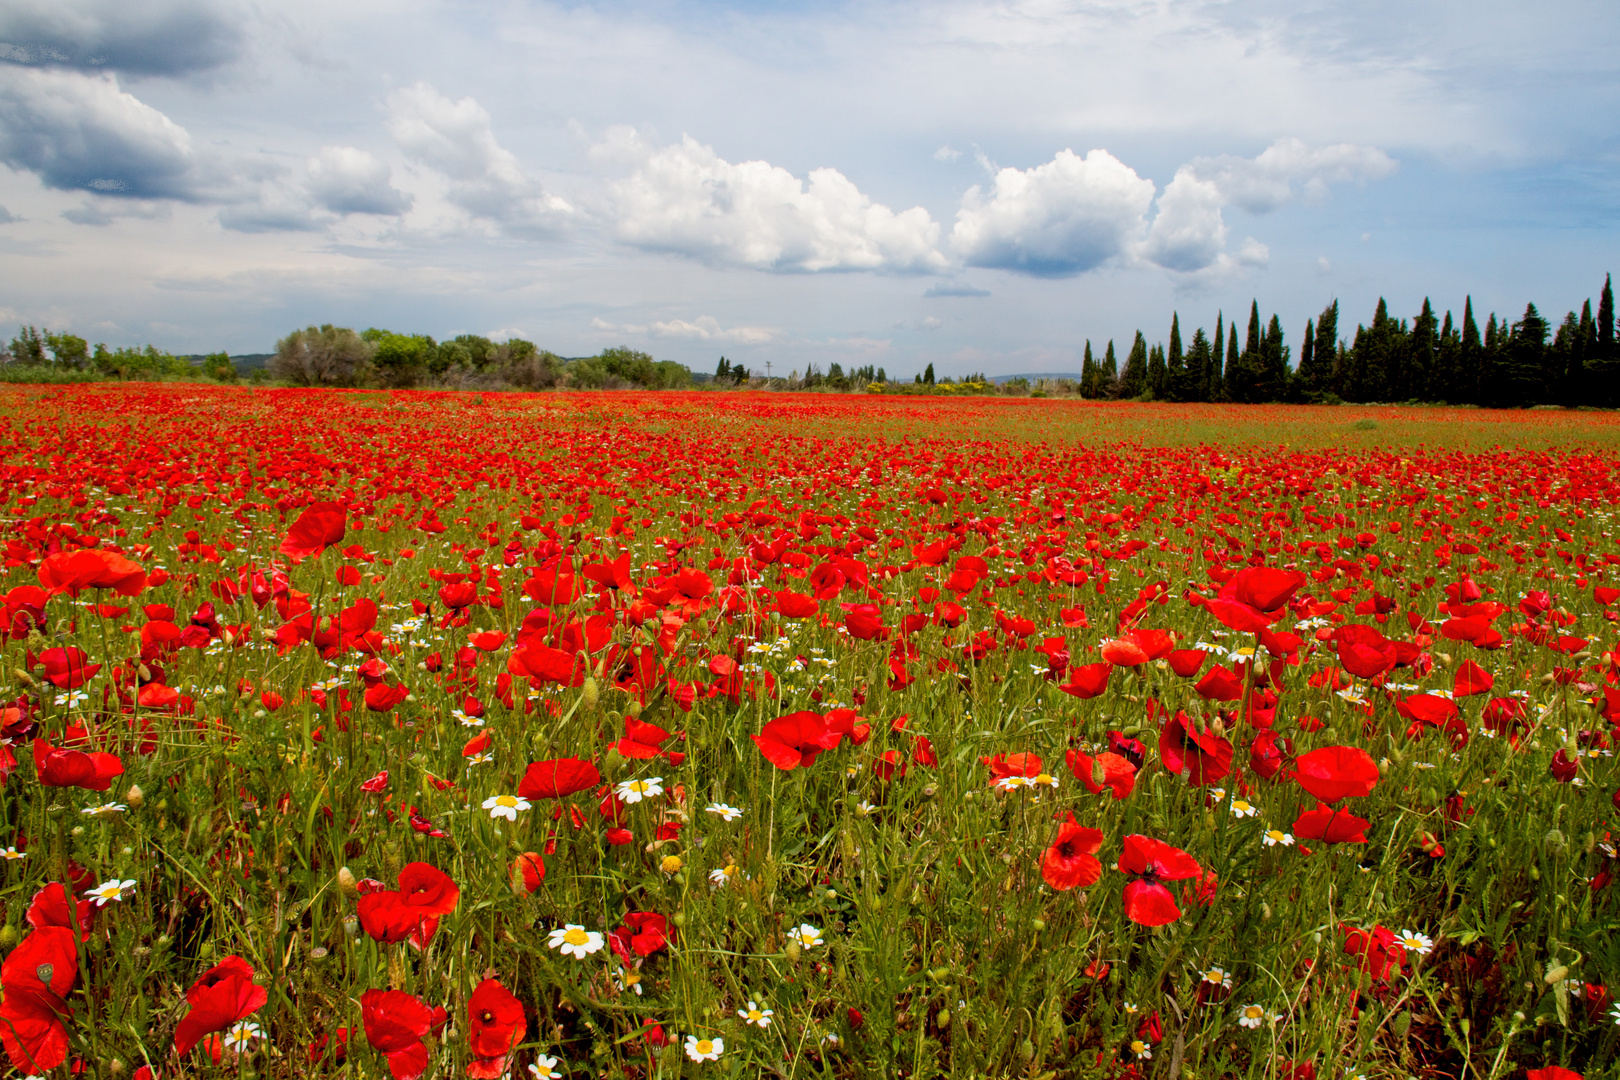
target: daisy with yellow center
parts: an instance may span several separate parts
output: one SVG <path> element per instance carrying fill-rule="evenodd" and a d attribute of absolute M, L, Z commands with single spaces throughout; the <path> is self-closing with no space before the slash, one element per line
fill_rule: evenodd
<path fill-rule="evenodd" d="M 1240 1012 L 1238 1021 L 1241 1026 L 1252 1029 L 1257 1029 L 1265 1018 L 1265 1009 L 1259 1004 L 1252 1004 L 1244 1007 Z"/>
<path fill-rule="evenodd" d="M 749 1000 L 747 1004 L 747 1009 L 738 1009 L 738 1016 L 744 1019 L 745 1023 L 763 1028 L 767 1028 L 774 1013 L 772 1009 L 760 1009 L 754 1000 Z"/>
<path fill-rule="evenodd" d="M 84 895 L 95 902 L 98 907 L 105 906 L 108 902 L 122 900 L 126 892 L 133 891 L 137 882 L 133 880 L 124 880 L 112 879 L 86 891 Z"/>
<path fill-rule="evenodd" d="M 724 1043 L 722 1038 L 699 1038 L 694 1035 L 688 1035 L 685 1042 L 685 1051 L 688 1057 L 695 1062 L 702 1062 L 708 1060 L 717 1060 L 724 1050 Z"/>
<path fill-rule="evenodd" d="M 1130 1046 L 1131 1052 L 1140 1060 L 1152 1059 L 1152 1053 L 1150 1045 L 1141 1039 L 1131 1041 Z"/>
<path fill-rule="evenodd" d="M 1269 829 L 1263 835 L 1263 842 L 1265 846 L 1292 846 L 1295 842 L 1292 834 L 1278 829 Z"/>
<path fill-rule="evenodd" d="M 1241 799 L 1234 799 L 1230 805 L 1230 809 L 1233 816 L 1240 818 L 1244 818 L 1253 817 L 1257 811 L 1253 805 L 1245 800 Z"/>
<path fill-rule="evenodd" d="M 622 782 L 616 785 L 614 791 L 615 795 L 626 804 L 633 804 L 663 794 L 662 777 L 651 777 L 644 780 L 631 780 Z"/>
<path fill-rule="evenodd" d="M 503 817 L 514 823 L 518 812 L 530 809 L 530 803 L 520 796 L 506 795 L 488 797 L 482 804 L 482 808 L 489 811 L 491 818 Z"/>
<path fill-rule="evenodd" d="M 583 959 L 588 955 L 602 949 L 605 937 L 599 932 L 586 930 L 581 924 L 567 924 L 562 928 L 551 929 L 548 946 L 560 950 L 564 956 L 571 955 L 578 959 Z"/>
<path fill-rule="evenodd" d="M 821 930 L 808 924 L 802 924 L 790 933 L 790 939 L 805 948 L 818 946 L 823 944 Z"/>

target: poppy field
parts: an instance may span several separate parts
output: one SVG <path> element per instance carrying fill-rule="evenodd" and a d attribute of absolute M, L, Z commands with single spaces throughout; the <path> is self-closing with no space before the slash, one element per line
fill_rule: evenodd
<path fill-rule="evenodd" d="M 1186 406 L 749 394 L 469 394 L 252 390 L 175 386 L 0 387 L 4 700 L 0 702 L 0 1046 L 14 1075 L 48 1077 L 1225 1077 L 1600 1077 L 1620 1049 L 1615 740 L 1620 721 L 1620 426 L 1601 413 Z"/>

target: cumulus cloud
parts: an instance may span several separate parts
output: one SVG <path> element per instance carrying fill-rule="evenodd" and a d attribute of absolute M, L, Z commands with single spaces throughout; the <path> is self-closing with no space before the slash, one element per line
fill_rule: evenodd
<path fill-rule="evenodd" d="M 1201 180 L 1214 184 L 1226 202 L 1257 214 L 1271 211 L 1294 199 L 1303 190 L 1307 197 L 1325 197 L 1329 184 L 1362 183 L 1385 178 L 1396 170 L 1396 162 L 1379 148 L 1346 143 L 1314 148 L 1296 138 L 1279 139 L 1253 159 L 1228 155 L 1195 159 L 1186 167 Z"/>
<path fill-rule="evenodd" d="M 1225 249 L 1227 229 L 1221 213 L 1225 200 L 1214 182 L 1200 179 L 1185 165 L 1177 173 L 1158 198 L 1158 208 L 1141 253 L 1147 260 L 1167 269 L 1185 272 L 1203 269 L 1216 261 Z"/>
<path fill-rule="evenodd" d="M 345 146 L 327 146 L 307 162 L 307 188 L 312 198 L 323 208 L 337 214 L 364 214 L 395 215 L 403 213 L 412 206 L 412 198 L 390 184 L 391 171 L 388 165 L 364 150 Z"/>
<path fill-rule="evenodd" d="M 131 218 L 147 220 L 159 220 L 169 216 L 171 207 L 168 203 L 145 200 L 123 200 L 108 198 L 90 198 L 80 205 L 62 211 L 60 217 L 75 224 L 99 227 L 111 224 L 122 218 Z"/>
<path fill-rule="evenodd" d="M 216 68 L 239 55 L 243 46 L 243 12 L 235 5 L 209 0 L 9 0 L 0 7 L 0 60 L 18 64 L 103 68 L 141 75 L 178 75 Z"/>
<path fill-rule="evenodd" d="M 1129 254 L 1145 227 L 1145 215 L 1153 201 L 1155 185 L 1104 150 L 1095 149 L 1082 157 L 1065 148 L 1050 162 L 1025 170 L 1009 167 L 996 170 L 989 193 L 976 185 L 964 195 L 949 241 L 966 265 L 1013 270 L 1037 276 L 1058 277 L 1082 273 Z"/>
<path fill-rule="evenodd" d="M 470 95 L 454 102 L 423 81 L 389 95 L 388 130 L 398 146 L 411 159 L 441 173 L 451 181 L 448 199 L 475 218 L 482 218 L 519 232 L 550 233 L 565 224 L 574 209 L 563 199 L 549 194 L 524 172 L 516 157 L 494 139 L 490 114 Z"/>
<path fill-rule="evenodd" d="M 656 321 L 649 324 L 615 324 L 599 318 L 592 319 L 592 328 L 598 332 L 747 345 L 763 345 L 774 339 L 778 333 L 770 328 L 747 326 L 725 328 L 712 316 L 704 315 L 692 320 L 677 319 L 666 321 Z"/>
<path fill-rule="evenodd" d="M 709 263 L 780 272 L 860 271 L 939 272 L 948 262 L 938 249 L 939 227 L 921 206 L 898 213 L 864 195 L 852 181 L 833 168 L 812 169 L 805 180 L 765 161 L 729 162 L 687 135 L 680 143 L 654 149 L 621 129 L 595 150 L 598 160 L 633 163 L 632 175 L 611 185 L 611 201 L 618 239 L 639 248 L 680 254 Z"/>
<path fill-rule="evenodd" d="M 4 206 L 0 206 L 0 224 L 7 224 L 20 220 L 8 211 Z"/>
<path fill-rule="evenodd" d="M 192 172 L 196 159 L 190 134 L 159 111 L 122 90 L 115 74 L 87 75 L 68 70 L 0 65 L 0 160 L 14 169 L 36 173 L 46 186 L 61 189 L 88 189 L 105 194 L 142 198 L 192 199 L 197 195 Z"/>

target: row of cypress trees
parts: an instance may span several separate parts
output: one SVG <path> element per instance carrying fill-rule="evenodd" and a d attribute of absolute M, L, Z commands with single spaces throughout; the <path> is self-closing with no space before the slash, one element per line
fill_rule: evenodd
<path fill-rule="evenodd" d="M 1606 275 L 1595 316 L 1589 299 L 1554 328 L 1532 302 L 1516 322 L 1490 314 L 1482 334 L 1468 297 L 1459 322 L 1449 310 L 1438 318 L 1428 298 L 1412 321 L 1391 317 L 1385 300 L 1379 299 L 1371 324 L 1359 325 L 1348 339 L 1340 335 L 1337 299 L 1306 323 L 1296 366 L 1277 315 L 1262 323 L 1257 301 L 1252 303 L 1245 337 L 1219 313 L 1212 338 L 1200 327 L 1184 342 L 1178 314 L 1173 314 L 1168 343 L 1149 346 L 1139 330 L 1122 366 L 1110 340 L 1101 359 L 1094 358 L 1089 339 L 1085 347 L 1081 384 L 1082 396 L 1190 402 L 1439 402 L 1496 407 L 1547 405 L 1620 407 L 1620 351 L 1616 348 L 1613 291 Z"/>

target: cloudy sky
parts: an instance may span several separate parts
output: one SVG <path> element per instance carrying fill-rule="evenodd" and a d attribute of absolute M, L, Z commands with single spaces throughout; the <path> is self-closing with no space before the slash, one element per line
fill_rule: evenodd
<path fill-rule="evenodd" d="M 6 0 L 0 7 L 0 332 L 26 322 L 116 345 L 154 343 L 171 351 L 267 352 L 288 331 L 312 323 L 527 338 L 567 356 L 622 343 L 708 370 L 722 353 L 751 367 L 876 363 L 905 378 L 931 361 L 941 373 L 1075 370 L 1084 340 L 1164 339 L 1173 309 L 1187 331 L 1251 305 L 1281 314 L 1291 344 L 1321 306 L 1338 297 L 1350 331 L 1386 295 L 1395 313 L 1413 315 L 1427 294 L 1439 309 L 1520 312 L 1528 299 L 1556 316 L 1598 292 L 1620 237 L 1620 25 L 1611 0 L 1368 0 L 1088 0 L 638 3 L 153 0 Z"/>

